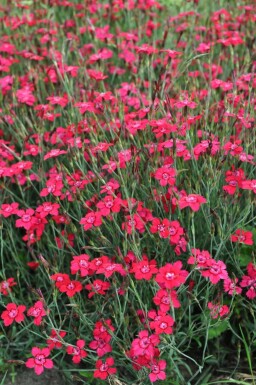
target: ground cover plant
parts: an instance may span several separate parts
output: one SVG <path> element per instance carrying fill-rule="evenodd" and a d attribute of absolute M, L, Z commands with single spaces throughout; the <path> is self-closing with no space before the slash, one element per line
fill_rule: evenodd
<path fill-rule="evenodd" d="M 46 0 L 22 1 L 14 0 L 0 5 L 0 240 L 1 244 L 0 299 L 0 366 L 3 385 L 9 372 L 15 376 L 17 366 L 27 368 L 39 375 L 53 368 L 59 370 L 70 383 L 126 385 L 175 384 L 255 384 L 256 327 L 255 323 L 256 273 L 255 248 L 255 203 L 256 181 L 255 167 L 256 51 L 255 35 L 256 5 L 253 1 L 222 1 L 88 0 Z"/>

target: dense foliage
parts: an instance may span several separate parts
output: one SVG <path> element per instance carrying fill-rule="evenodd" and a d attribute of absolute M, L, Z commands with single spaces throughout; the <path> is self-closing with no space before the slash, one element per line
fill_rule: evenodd
<path fill-rule="evenodd" d="M 1 260 L 0 283 L 0 368 L 4 376 L 17 365 L 23 365 L 39 374 L 55 367 L 70 380 L 78 380 L 83 384 L 146 385 L 155 382 L 165 384 L 207 384 L 220 382 L 240 384 L 256 383 L 252 358 L 256 351 L 255 313 L 256 283 L 255 240 L 255 204 L 256 182 L 255 167 L 256 53 L 255 36 L 256 4 L 252 1 L 202 1 L 159 3 L 154 0 L 50 0 L 1 2 L 0 75 L 0 200 Z"/>

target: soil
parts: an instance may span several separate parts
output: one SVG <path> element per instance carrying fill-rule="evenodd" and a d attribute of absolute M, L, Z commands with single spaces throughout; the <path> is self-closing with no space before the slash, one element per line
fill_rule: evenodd
<path fill-rule="evenodd" d="M 39 376 L 36 375 L 33 371 L 34 370 L 29 370 L 23 369 L 25 370 L 20 370 L 16 372 L 16 375 L 14 381 L 12 382 L 10 375 L 7 375 L 3 384 L 2 383 L 1 373 L 0 376 L 0 384 L 2 385 L 66 385 L 65 381 L 56 370 L 45 370 L 43 374 Z"/>

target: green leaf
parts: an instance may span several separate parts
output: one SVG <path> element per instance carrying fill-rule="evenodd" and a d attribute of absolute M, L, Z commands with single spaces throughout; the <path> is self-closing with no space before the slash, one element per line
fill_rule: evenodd
<path fill-rule="evenodd" d="M 211 325 L 208 336 L 209 339 L 217 338 L 218 337 L 224 332 L 228 329 L 228 322 L 226 321 L 222 321 L 217 325 L 215 324 Z"/>

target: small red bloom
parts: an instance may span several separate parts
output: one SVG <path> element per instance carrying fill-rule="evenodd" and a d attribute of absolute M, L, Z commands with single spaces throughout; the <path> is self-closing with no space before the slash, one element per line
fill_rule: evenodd
<path fill-rule="evenodd" d="M 14 322 L 21 323 L 24 319 L 25 317 L 23 313 L 25 312 L 26 308 L 26 306 L 22 305 L 18 305 L 18 306 L 14 303 L 10 303 L 6 305 L 6 310 L 2 312 L 1 317 L 3 321 L 5 326 L 9 326 Z"/>
<path fill-rule="evenodd" d="M 129 215 L 124 218 L 126 218 L 126 222 L 122 223 L 122 229 L 127 231 L 128 234 L 132 234 L 132 233 L 135 229 L 139 231 L 141 233 L 145 231 L 145 225 L 143 221 L 139 215 L 137 214 L 132 214 L 134 215 Z"/>
<path fill-rule="evenodd" d="M 76 343 L 76 347 L 72 346 L 68 346 L 66 349 L 67 354 L 72 355 L 73 357 L 72 359 L 73 363 L 78 364 L 82 361 L 81 360 L 87 356 L 87 352 L 84 349 L 85 345 L 85 341 L 83 340 L 78 340 Z"/>
<path fill-rule="evenodd" d="M 241 229 L 237 229 L 233 235 L 231 235 L 231 241 L 234 242 L 242 243 L 248 245 L 253 245 L 253 233 L 249 231 L 245 231 Z"/>
<path fill-rule="evenodd" d="M 82 278 L 88 275 L 89 275 L 90 271 L 90 261 L 89 263 L 90 256 L 86 254 L 80 254 L 82 255 L 74 256 L 73 257 L 73 261 L 72 259 L 70 267 L 71 271 L 71 274 L 75 274 L 79 272 Z"/>
<path fill-rule="evenodd" d="M 199 268 L 208 267 L 207 262 L 212 259 L 212 258 L 209 252 L 205 250 L 194 249 L 190 250 L 192 251 L 193 255 L 189 257 L 187 263 L 190 264 L 194 264 Z"/>
<path fill-rule="evenodd" d="M 219 261 L 213 260 L 215 259 L 209 259 L 211 260 L 207 260 L 207 269 L 201 272 L 202 276 L 207 277 L 210 279 L 211 283 L 216 284 L 222 279 L 224 280 L 228 278 L 228 274 L 226 270 L 226 266 L 224 262 L 219 260 Z"/>
<path fill-rule="evenodd" d="M 1 282 L 0 283 L 0 293 L 6 296 L 11 292 L 11 287 L 16 286 L 14 285 L 18 285 L 17 284 L 14 279 L 15 278 L 8 278 L 8 279 Z"/>
<path fill-rule="evenodd" d="M 230 295 L 241 294 L 242 290 L 239 286 L 236 286 L 237 282 L 238 284 L 238 280 L 237 278 L 230 280 L 232 279 L 228 278 L 224 280 L 224 291 L 226 292 Z"/>
<path fill-rule="evenodd" d="M 155 347 L 160 341 L 158 336 L 153 334 L 149 336 L 149 332 L 147 330 L 143 330 L 139 332 L 138 337 L 139 338 L 134 339 L 131 346 L 133 352 L 135 356 L 146 356 L 150 358 L 154 356 Z"/>
<path fill-rule="evenodd" d="M 111 340 L 111 336 L 109 334 L 105 333 L 104 335 L 102 334 L 98 336 L 94 336 L 95 339 L 94 340 L 90 342 L 89 347 L 94 350 L 96 350 L 98 356 L 101 357 L 108 353 L 112 351 L 112 348 L 109 342 Z"/>
<path fill-rule="evenodd" d="M 85 289 L 89 290 L 91 292 L 88 294 L 88 298 L 90 298 L 97 294 L 105 295 L 107 290 L 110 288 L 110 283 L 99 280 L 97 279 L 93 281 L 92 284 L 87 284 L 85 287 Z"/>
<path fill-rule="evenodd" d="M 170 243 L 175 245 L 176 243 L 177 245 L 181 237 L 184 233 L 184 231 L 182 227 L 181 227 L 179 222 L 177 221 L 171 221 L 169 224 L 169 229 Z"/>
<path fill-rule="evenodd" d="M 195 194 L 189 194 L 189 195 L 181 197 L 179 201 L 178 202 L 180 209 L 182 209 L 186 207 L 190 207 L 193 211 L 198 211 L 200 208 L 201 204 L 206 203 L 207 201 L 205 198 L 199 195 Z"/>
<path fill-rule="evenodd" d="M 53 362 L 51 359 L 47 358 L 50 354 L 50 349 L 48 348 L 49 347 L 40 349 L 39 347 L 33 347 L 32 350 L 32 354 L 34 358 L 29 358 L 26 362 L 26 367 L 29 368 L 34 368 L 35 373 L 38 375 L 42 374 L 44 370 L 44 368 L 51 369 L 53 368 Z"/>
<path fill-rule="evenodd" d="M 157 265 L 155 260 L 153 260 L 149 261 L 147 258 L 143 258 L 143 260 L 142 261 L 134 262 L 130 271 L 130 273 L 134 273 L 137 280 L 143 280 L 141 279 L 150 280 L 153 276 L 153 275 L 157 273 L 158 271 Z"/>
<path fill-rule="evenodd" d="M 102 222 L 102 214 L 99 212 L 94 212 L 92 211 L 87 214 L 80 220 L 80 224 L 82 224 L 85 231 L 89 230 L 90 229 L 94 226 L 96 227 L 101 226 Z"/>
<path fill-rule="evenodd" d="M 164 360 L 160 360 L 158 361 L 154 359 L 151 363 L 150 361 L 150 371 L 149 378 L 151 382 L 154 382 L 158 380 L 165 380 L 166 376 L 165 370 L 166 366 L 166 361 Z"/>
<path fill-rule="evenodd" d="M 63 339 L 66 335 L 67 334 L 65 331 L 59 330 L 61 331 L 57 331 L 53 329 L 51 330 L 51 334 L 48 340 L 46 341 L 49 348 L 51 350 L 55 348 L 58 349 L 62 348 L 63 344 L 62 345 L 61 339 Z"/>
<path fill-rule="evenodd" d="M 96 363 L 96 369 L 94 373 L 94 378 L 99 378 L 103 380 L 107 379 L 108 376 L 111 375 L 115 374 L 117 372 L 117 368 L 113 368 L 114 363 L 114 359 L 112 357 L 108 357 L 104 363 L 102 360 L 98 360 Z"/>
<path fill-rule="evenodd" d="M 16 220 L 16 227 L 22 227 L 26 229 L 27 230 L 29 230 L 34 223 L 34 219 L 33 214 L 34 216 L 34 210 L 29 208 L 30 209 L 24 210 L 19 210 L 18 209 L 17 214 L 20 218 L 21 219 Z"/>
<path fill-rule="evenodd" d="M 29 316 L 35 317 L 34 318 L 34 324 L 38 326 L 41 324 L 42 320 L 42 318 L 46 315 L 46 311 L 45 311 L 43 303 L 41 301 L 37 301 L 32 307 L 28 309 L 27 314 Z"/>
<path fill-rule="evenodd" d="M 160 307 L 160 311 L 164 312 L 168 312 L 170 309 L 170 307 L 179 308 L 181 305 L 178 299 L 177 293 L 175 290 L 171 290 L 159 289 L 153 299 L 153 301 L 156 305 Z"/>
<path fill-rule="evenodd" d="M 156 282 L 160 283 L 158 284 L 163 284 L 165 289 L 171 289 L 175 287 L 179 287 L 181 284 L 185 282 L 188 275 L 188 273 L 186 270 L 182 270 L 182 261 L 178 261 L 173 264 L 168 263 L 164 266 L 159 269 L 159 272 L 156 277 Z"/>
<path fill-rule="evenodd" d="M 152 224 L 150 228 L 150 232 L 154 234 L 154 233 L 158 232 L 159 236 L 162 238 L 169 238 L 170 232 L 169 234 L 169 229 L 170 221 L 167 219 L 166 218 L 161 221 L 159 218 L 155 218 L 152 220 Z"/>
<path fill-rule="evenodd" d="M 176 170 L 167 165 L 158 169 L 154 174 L 154 177 L 158 180 L 159 180 L 161 186 L 166 186 L 167 184 L 171 186 L 173 186 L 174 185 L 176 180 L 175 178 L 176 174 Z"/>
<path fill-rule="evenodd" d="M 99 209 L 102 216 L 107 216 L 111 213 L 116 213 L 120 212 L 121 208 L 122 200 L 118 198 L 115 198 L 111 195 L 107 195 L 98 203 L 97 203 L 96 207 Z"/>
<path fill-rule="evenodd" d="M 37 207 L 36 212 L 38 212 L 41 218 L 43 218 L 47 216 L 48 215 L 53 215 L 57 216 L 59 213 L 58 214 L 58 210 L 60 206 L 60 205 L 56 203 L 46 202 L 43 203 L 43 204 Z"/>
<path fill-rule="evenodd" d="M 173 330 L 172 326 L 174 325 L 174 319 L 169 315 L 164 312 L 159 311 L 157 312 L 154 310 L 152 310 L 148 312 L 148 317 L 153 320 L 149 324 L 150 328 L 155 330 L 155 332 L 157 335 L 165 333 L 166 334 L 172 334 Z"/>
<path fill-rule="evenodd" d="M 256 267 L 253 263 L 249 263 L 247 267 L 247 269 L 248 275 L 244 275 L 240 284 L 241 287 L 244 288 L 246 287 L 249 288 L 246 293 L 246 295 L 249 299 L 253 300 L 256 296 Z"/>
<path fill-rule="evenodd" d="M 51 151 L 47 153 L 44 157 L 44 160 L 46 160 L 50 158 L 57 157 L 60 155 L 68 153 L 66 152 L 68 151 L 57 149 L 52 149 Z"/>
<path fill-rule="evenodd" d="M 226 305 L 214 304 L 211 302 L 209 302 L 208 305 L 207 305 L 210 310 L 211 317 L 214 319 L 218 318 L 219 317 L 221 318 L 225 316 L 229 313 L 229 307 Z"/>
<path fill-rule="evenodd" d="M 77 293 L 81 291 L 83 287 L 82 288 L 82 284 L 78 281 L 73 280 L 72 282 L 69 278 L 69 280 L 63 282 L 59 287 L 60 292 L 65 292 L 68 297 L 72 297 Z"/>
<path fill-rule="evenodd" d="M 2 204 L 0 211 L 0 215 L 2 215 L 6 218 L 14 214 L 17 214 L 19 204 L 15 202 L 14 203 L 8 204 Z"/>

